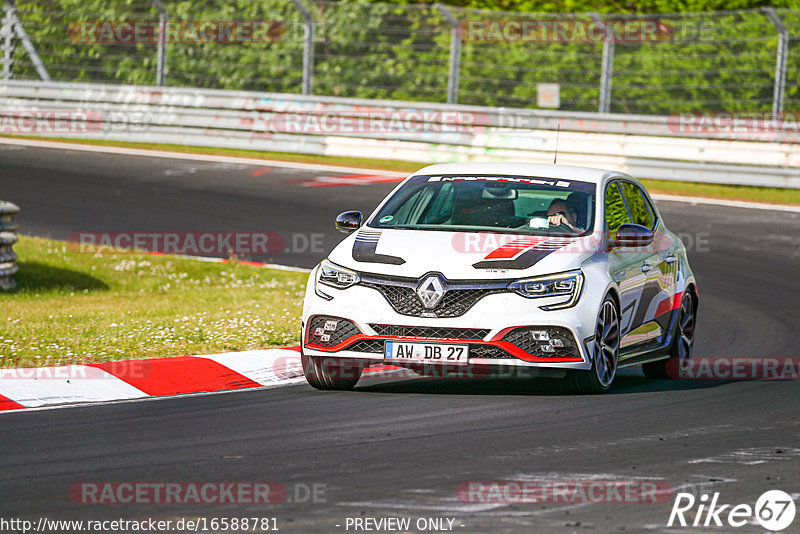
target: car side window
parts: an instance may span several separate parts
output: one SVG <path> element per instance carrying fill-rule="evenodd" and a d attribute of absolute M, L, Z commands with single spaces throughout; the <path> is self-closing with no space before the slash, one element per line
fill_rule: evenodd
<path fill-rule="evenodd" d="M 652 230 L 654 225 L 654 221 L 649 208 L 645 200 L 643 193 L 639 187 L 632 183 L 628 182 L 620 182 L 620 186 L 624 193 L 625 198 L 630 214 L 633 223 L 644 226 Z"/>
<path fill-rule="evenodd" d="M 630 221 L 624 200 L 618 186 L 616 181 L 611 183 L 607 186 L 605 198 L 605 219 L 610 238 L 614 238 L 619 227 L 623 224 L 630 223 Z"/>
<path fill-rule="evenodd" d="M 651 229 L 655 230 L 655 226 L 657 223 L 659 218 L 655 208 L 650 200 L 646 194 L 642 191 L 645 202 L 648 208 L 650 214 L 653 221 L 653 226 Z"/>

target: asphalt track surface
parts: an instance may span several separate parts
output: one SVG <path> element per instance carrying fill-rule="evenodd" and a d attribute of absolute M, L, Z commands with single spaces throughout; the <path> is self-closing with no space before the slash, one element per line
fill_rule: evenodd
<path fill-rule="evenodd" d="M 346 532 L 346 518 L 454 518 L 455 532 L 700 532 L 702 528 L 666 529 L 672 498 L 660 503 L 480 503 L 459 501 L 456 490 L 465 481 L 522 480 L 661 480 L 680 491 L 720 494 L 720 503 L 752 503 L 767 489 L 781 489 L 800 498 L 800 381 L 647 380 L 636 370 L 628 370 L 610 394 L 589 397 L 556 392 L 552 381 L 462 381 L 423 379 L 367 384 L 351 392 L 318 392 L 304 384 L 275 389 L 5 414 L 0 419 L 0 517 L 81 519 L 275 516 L 281 532 Z M 324 251 L 285 253 L 262 259 L 310 267 L 342 237 L 331 229 L 334 215 L 347 209 L 371 209 L 394 184 L 314 188 L 297 183 L 326 173 L 237 165 L 0 146 L 0 196 L 21 205 L 21 232 L 63 239 L 82 231 L 261 231 L 324 234 Z M 799 334 L 800 215 L 788 213 L 664 202 L 658 205 L 669 228 L 685 236 L 701 295 L 695 357 L 796 357 Z M 89 481 L 277 481 L 287 486 L 292 501 L 274 505 L 78 505 L 68 498 L 70 485 Z M 325 488 L 315 504 L 293 495 L 313 483 Z M 735 532 L 763 532 L 757 524 L 748 524 Z M 800 517 L 787 532 L 800 532 Z"/>

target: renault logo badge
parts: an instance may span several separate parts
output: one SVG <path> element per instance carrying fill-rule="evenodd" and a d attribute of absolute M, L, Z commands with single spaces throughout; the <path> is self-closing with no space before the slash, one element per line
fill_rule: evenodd
<path fill-rule="evenodd" d="M 445 290 L 442 282 L 439 276 L 435 275 L 431 275 L 422 280 L 416 290 L 417 295 L 420 301 L 426 309 L 433 309 L 438 305 L 445 293 Z"/>

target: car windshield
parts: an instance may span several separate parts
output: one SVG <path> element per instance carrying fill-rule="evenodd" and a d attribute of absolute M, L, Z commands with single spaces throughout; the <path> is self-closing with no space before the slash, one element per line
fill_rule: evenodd
<path fill-rule="evenodd" d="M 415 229 L 424 230 L 509 232 L 539 235 L 561 235 L 576 236 L 591 233 L 594 223 L 595 185 L 587 182 L 560 179 L 498 175 L 482 176 L 415 176 L 395 192 L 368 224 L 371 228 L 392 229 Z"/>

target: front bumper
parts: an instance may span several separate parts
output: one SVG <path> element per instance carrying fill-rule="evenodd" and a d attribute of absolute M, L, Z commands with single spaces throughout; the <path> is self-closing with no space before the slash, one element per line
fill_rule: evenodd
<path fill-rule="evenodd" d="M 547 367 L 569 369 L 589 369 L 591 359 L 589 354 L 597 311 L 585 302 L 564 310 L 544 311 L 539 307 L 556 302 L 560 299 L 528 299 L 512 292 L 499 292 L 483 296 L 459 317 L 422 317 L 399 314 L 378 290 L 358 285 L 342 290 L 327 287 L 325 293 L 333 297 L 329 300 L 320 297 L 314 292 L 312 279 L 307 290 L 303 316 L 303 353 L 307 355 L 378 361 L 384 361 L 384 341 L 405 341 L 423 343 L 468 344 L 470 353 L 469 364 L 475 366 Z"/>

